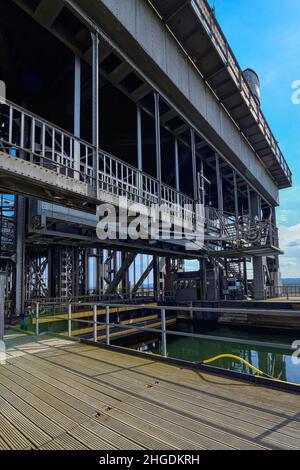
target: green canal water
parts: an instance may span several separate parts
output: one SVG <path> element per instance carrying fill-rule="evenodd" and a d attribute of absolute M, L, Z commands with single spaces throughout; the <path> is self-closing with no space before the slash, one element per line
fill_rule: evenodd
<path fill-rule="evenodd" d="M 243 358 L 259 369 L 277 379 L 300 384 L 300 365 L 295 365 L 292 360 L 293 351 L 290 347 L 294 341 L 300 339 L 300 334 L 279 330 L 245 329 L 220 326 L 214 323 L 178 321 L 171 329 L 178 331 L 218 337 L 223 340 L 213 340 L 198 338 L 190 338 L 179 336 L 167 335 L 167 341 L 168 357 L 182 359 L 186 361 L 201 361 L 222 354 L 233 354 Z M 145 352 L 157 354 L 161 353 L 161 341 L 159 335 L 148 334 L 134 338 L 120 341 L 114 343 Z M 250 369 L 238 361 L 230 359 L 222 359 L 212 365 L 222 368 L 239 371 L 245 373 L 252 373 Z M 258 346 L 256 342 L 268 343 L 268 345 Z"/>

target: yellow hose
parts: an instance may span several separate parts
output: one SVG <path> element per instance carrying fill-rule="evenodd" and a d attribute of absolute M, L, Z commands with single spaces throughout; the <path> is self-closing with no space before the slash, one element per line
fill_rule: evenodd
<path fill-rule="evenodd" d="M 295 387 L 300 388 L 300 385 L 295 383 L 290 382 L 277 379 L 261 371 L 248 362 L 242 358 L 238 356 L 230 354 L 223 354 L 201 362 L 203 364 L 208 364 L 224 358 L 229 358 L 234 359 L 240 361 L 246 365 L 258 374 L 262 376 L 266 379 L 280 383 L 294 386 Z"/>
<path fill-rule="evenodd" d="M 243 363 L 249 367 L 251 369 L 260 375 L 266 376 L 270 377 L 268 375 L 261 371 L 245 360 L 235 355 L 229 354 L 222 354 L 207 360 L 203 361 L 203 364 L 208 364 L 224 358 L 229 358 L 237 360 Z"/>

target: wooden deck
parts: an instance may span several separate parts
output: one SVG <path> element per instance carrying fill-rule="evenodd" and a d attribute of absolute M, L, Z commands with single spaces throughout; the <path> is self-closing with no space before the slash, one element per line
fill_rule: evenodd
<path fill-rule="evenodd" d="M 300 449 L 300 425 L 299 396 L 225 378 L 184 369 L 149 359 L 101 349 L 48 336 L 36 338 L 10 332 L 7 335 L 8 359 L 5 365 L 0 365 L 0 449 L 61 449 L 132 450 L 137 449 L 160 450 L 245 449 Z"/>

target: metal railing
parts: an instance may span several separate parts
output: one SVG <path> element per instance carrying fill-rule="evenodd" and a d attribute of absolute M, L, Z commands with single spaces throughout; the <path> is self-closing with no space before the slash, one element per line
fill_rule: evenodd
<path fill-rule="evenodd" d="M 254 222 L 250 217 L 246 216 L 237 218 L 234 214 L 223 212 L 213 207 L 207 206 L 205 209 L 205 220 L 208 230 L 217 230 L 226 241 L 248 247 L 253 245 L 264 246 L 269 246 L 279 247 L 279 235 L 278 228 L 272 224 L 270 220 L 260 221 Z"/>
<path fill-rule="evenodd" d="M 287 299 L 285 300 L 298 299 L 299 299 L 300 302 L 300 284 L 293 284 L 295 285 L 290 284 L 292 285 L 276 286 L 277 287 L 272 286 L 268 286 L 265 290 L 264 294 L 266 299 Z"/>
<path fill-rule="evenodd" d="M 262 112 L 259 104 L 256 100 L 253 93 L 244 77 L 241 69 L 236 58 L 217 21 L 207 1 L 208 0 L 192 0 L 191 3 L 198 16 L 211 39 L 219 54 L 230 73 L 231 76 L 236 85 L 240 90 L 242 97 L 249 108 L 260 129 L 272 150 L 277 160 L 289 181 L 292 182 L 292 173 L 267 122 L 266 118 Z"/>
<path fill-rule="evenodd" d="M 54 311 L 56 314 L 60 314 L 66 311 L 66 306 L 70 304 L 75 305 L 79 313 L 87 305 L 94 303 L 103 303 L 105 300 L 105 305 L 131 305 L 131 307 L 142 305 L 146 302 L 165 302 L 172 303 L 175 298 L 174 291 L 169 291 L 157 292 L 152 288 L 140 288 L 135 292 L 130 292 L 129 294 L 116 292 L 114 293 L 108 294 L 104 291 L 100 294 L 92 294 L 81 296 L 75 296 L 70 299 L 65 297 L 43 298 L 36 298 L 25 300 L 25 316 L 33 316 L 37 305 L 39 305 L 39 310 L 45 314 L 50 310 Z"/>
<path fill-rule="evenodd" d="M 111 345 L 116 337 L 115 333 L 124 332 L 129 334 L 146 333 L 151 333 L 159 336 L 161 345 L 160 354 L 164 357 L 168 357 L 168 347 L 167 340 L 168 336 L 173 337 L 184 337 L 193 339 L 197 338 L 209 341 L 215 341 L 240 345 L 241 339 L 203 334 L 191 333 L 168 328 L 168 324 L 181 312 L 188 313 L 191 318 L 194 312 L 229 313 L 237 313 L 242 315 L 246 313 L 261 313 L 266 310 L 250 309 L 215 308 L 184 306 L 171 306 L 163 305 L 159 306 L 139 305 L 142 310 L 154 312 L 157 317 L 156 324 L 159 323 L 161 327 L 147 325 L 145 319 L 141 318 L 139 323 L 131 324 L 125 321 L 119 320 L 112 321 L 112 316 L 116 314 L 116 309 L 133 308 L 133 305 L 116 304 L 112 305 L 105 303 L 94 303 L 80 304 L 80 307 L 84 307 L 90 314 L 83 319 L 79 317 L 77 311 L 78 303 L 66 303 L 64 306 L 66 327 L 64 331 L 59 333 L 72 339 L 83 339 L 95 344 L 100 344 Z M 293 349 L 291 345 L 271 343 L 244 339 L 242 341 L 245 344 L 289 350 Z M 40 326 L 47 316 L 41 315 L 40 304 L 36 303 L 34 315 L 35 333 L 38 337 L 41 333 Z M 99 309 L 103 312 L 104 321 L 98 321 Z M 82 325 L 82 334 L 83 338 L 80 338 L 80 328 L 78 331 L 78 325 Z M 282 311 L 274 311 L 275 314 L 282 314 Z M 55 314 L 50 314 L 48 318 L 54 317 L 55 320 Z M 76 332 L 72 325 L 75 323 Z M 86 333 L 88 328 L 89 334 Z"/>
<path fill-rule="evenodd" d="M 186 195 L 163 183 L 159 184 L 158 180 L 100 149 L 82 140 L 13 103 L 8 101 L 0 104 L 0 150 L 14 157 L 22 159 L 57 173 L 88 184 L 96 188 L 98 194 L 105 200 L 105 195 L 116 198 L 124 197 L 131 203 L 141 203 L 147 206 L 164 203 L 166 211 L 172 215 L 181 217 L 186 224 L 194 224 L 195 220 L 194 200 Z M 95 153 L 97 154 L 96 165 L 95 164 Z"/>
<path fill-rule="evenodd" d="M 178 220 L 182 221 L 185 227 L 194 230 L 198 227 L 197 223 L 200 222 L 200 214 L 196 214 L 194 200 L 185 194 L 177 191 L 173 188 L 144 173 L 139 171 L 134 167 L 99 149 L 37 116 L 10 102 L 0 103 L 0 150 L 14 157 L 22 159 L 57 173 L 88 184 L 96 188 L 99 198 L 104 201 L 118 204 L 120 197 L 124 197 L 130 203 L 139 203 L 149 207 L 153 204 L 162 204 L 164 214 Z M 236 226 L 236 216 L 222 212 L 209 206 L 206 210 L 206 219 L 208 228 L 218 229 L 224 238 L 232 242 L 241 238 L 239 232 L 241 228 Z M 97 156 L 97 165 L 94 164 L 95 152 Z"/>

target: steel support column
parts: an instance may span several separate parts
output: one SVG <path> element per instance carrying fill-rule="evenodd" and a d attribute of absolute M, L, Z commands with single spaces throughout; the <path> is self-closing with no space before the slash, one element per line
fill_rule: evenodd
<path fill-rule="evenodd" d="M 249 185 L 247 183 L 247 191 L 248 205 L 249 219 L 252 220 L 252 212 L 251 195 L 251 190 Z"/>
<path fill-rule="evenodd" d="M 265 261 L 263 257 L 254 257 L 253 260 L 253 286 L 254 296 L 255 300 L 264 300 L 265 298 L 265 274 L 264 267 Z"/>
<path fill-rule="evenodd" d="M 245 258 L 243 263 L 244 277 L 243 275 L 244 281 L 244 288 L 245 294 L 248 298 L 249 292 L 248 285 L 248 281 L 247 264 L 247 259 Z"/>
<path fill-rule="evenodd" d="M 160 98 L 158 93 L 154 93 L 155 113 L 155 126 L 156 148 L 156 165 L 157 169 L 158 189 L 158 197 L 160 203 L 161 197 L 161 140 L 160 119 Z"/>
<path fill-rule="evenodd" d="M 5 314 L 5 299 L 6 279 L 6 272 L 4 272 L 0 271 L 0 341 L 4 341 L 4 332 L 5 324 L 4 320 Z M 1 354 L 1 350 L 0 348 L 0 352 Z"/>
<path fill-rule="evenodd" d="M 178 144 L 178 140 L 179 139 L 175 138 L 175 143 L 174 147 L 175 153 L 175 180 L 176 190 L 179 191 L 180 191 L 180 182 L 179 163 L 179 157 Z"/>
<path fill-rule="evenodd" d="M 141 173 L 143 171 L 143 167 L 142 142 L 142 117 L 141 113 L 142 113 L 141 109 L 138 105 L 137 108 L 137 142 L 138 162 L 138 169 Z"/>
<path fill-rule="evenodd" d="M 75 54 L 74 67 L 74 135 L 80 139 L 81 133 L 81 59 Z M 75 174 L 74 176 L 76 180 L 79 180 L 80 164 L 80 146 L 79 142 L 74 142 L 74 164 Z"/>
<path fill-rule="evenodd" d="M 22 196 L 18 196 L 17 205 L 17 225 L 16 248 L 16 315 L 19 316 L 24 313 L 24 294 L 25 272 L 24 260 L 25 256 L 25 198 Z"/>
<path fill-rule="evenodd" d="M 155 300 L 158 301 L 160 296 L 160 260 L 158 256 L 154 256 L 153 259 L 154 266 L 153 269 L 153 278 L 154 290 Z"/>
<path fill-rule="evenodd" d="M 217 183 L 218 203 L 218 208 L 222 213 L 224 210 L 223 191 L 222 179 L 220 169 L 220 160 L 218 155 L 216 155 L 216 173 Z"/>
<path fill-rule="evenodd" d="M 88 257 L 88 263 L 85 269 L 85 274 L 88 278 L 88 287 L 87 291 L 89 292 L 93 291 L 97 296 L 98 292 L 99 281 L 98 277 L 99 273 L 98 264 L 98 250 L 96 249 L 91 249 L 93 250 L 89 250 Z"/>
<path fill-rule="evenodd" d="M 74 135 L 79 138 L 80 138 L 81 132 L 81 58 L 76 55 L 75 54 L 74 67 Z"/>
<path fill-rule="evenodd" d="M 142 138 L 142 112 L 141 108 L 137 105 L 137 143 L 138 165 L 138 182 L 139 194 L 141 198 L 140 201 L 142 203 L 144 202 L 142 197 L 143 191 L 142 175 L 143 167 L 143 159 Z"/>
<path fill-rule="evenodd" d="M 235 210 L 235 214 L 237 221 L 239 217 L 239 210 L 238 197 L 237 180 L 237 174 L 235 170 L 233 170 L 233 174 L 234 192 Z"/>
<path fill-rule="evenodd" d="M 193 129 L 192 128 L 190 132 L 191 134 L 191 144 L 192 164 L 192 168 L 193 188 L 193 192 L 194 200 L 198 202 L 198 192 L 197 175 L 197 171 L 196 154 L 195 137 L 195 133 Z"/>
<path fill-rule="evenodd" d="M 204 206 L 205 204 L 205 183 L 204 168 L 204 164 L 202 158 L 200 162 L 201 167 L 200 176 L 200 186 L 201 198 L 201 202 Z"/>
<path fill-rule="evenodd" d="M 98 255 L 97 265 L 98 271 L 98 284 L 97 288 L 99 296 L 102 298 L 104 290 L 104 281 L 105 283 L 104 276 L 104 251 L 100 249 L 99 248 Z"/>
<path fill-rule="evenodd" d="M 94 189 L 95 196 L 97 196 L 98 188 L 98 176 L 99 164 L 98 160 L 99 138 L 99 37 L 98 33 L 92 33 L 92 142 L 95 148 L 93 159 L 93 165 L 94 185 L 95 191 Z"/>
<path fill-rule="evenodd" d="M 267 264 L 266 257 L 253 257 L 253 284 L 254 298 L 257 300 L 263 300 L 265 297 L 265 289 L 266 285 L 265 276 L 265 267 Z M 261 197 L 257 194 L 253 194 L 251 197 L 251 212 L 253 220 L 258 221 L 262 221 L 261 201 Z"/>

